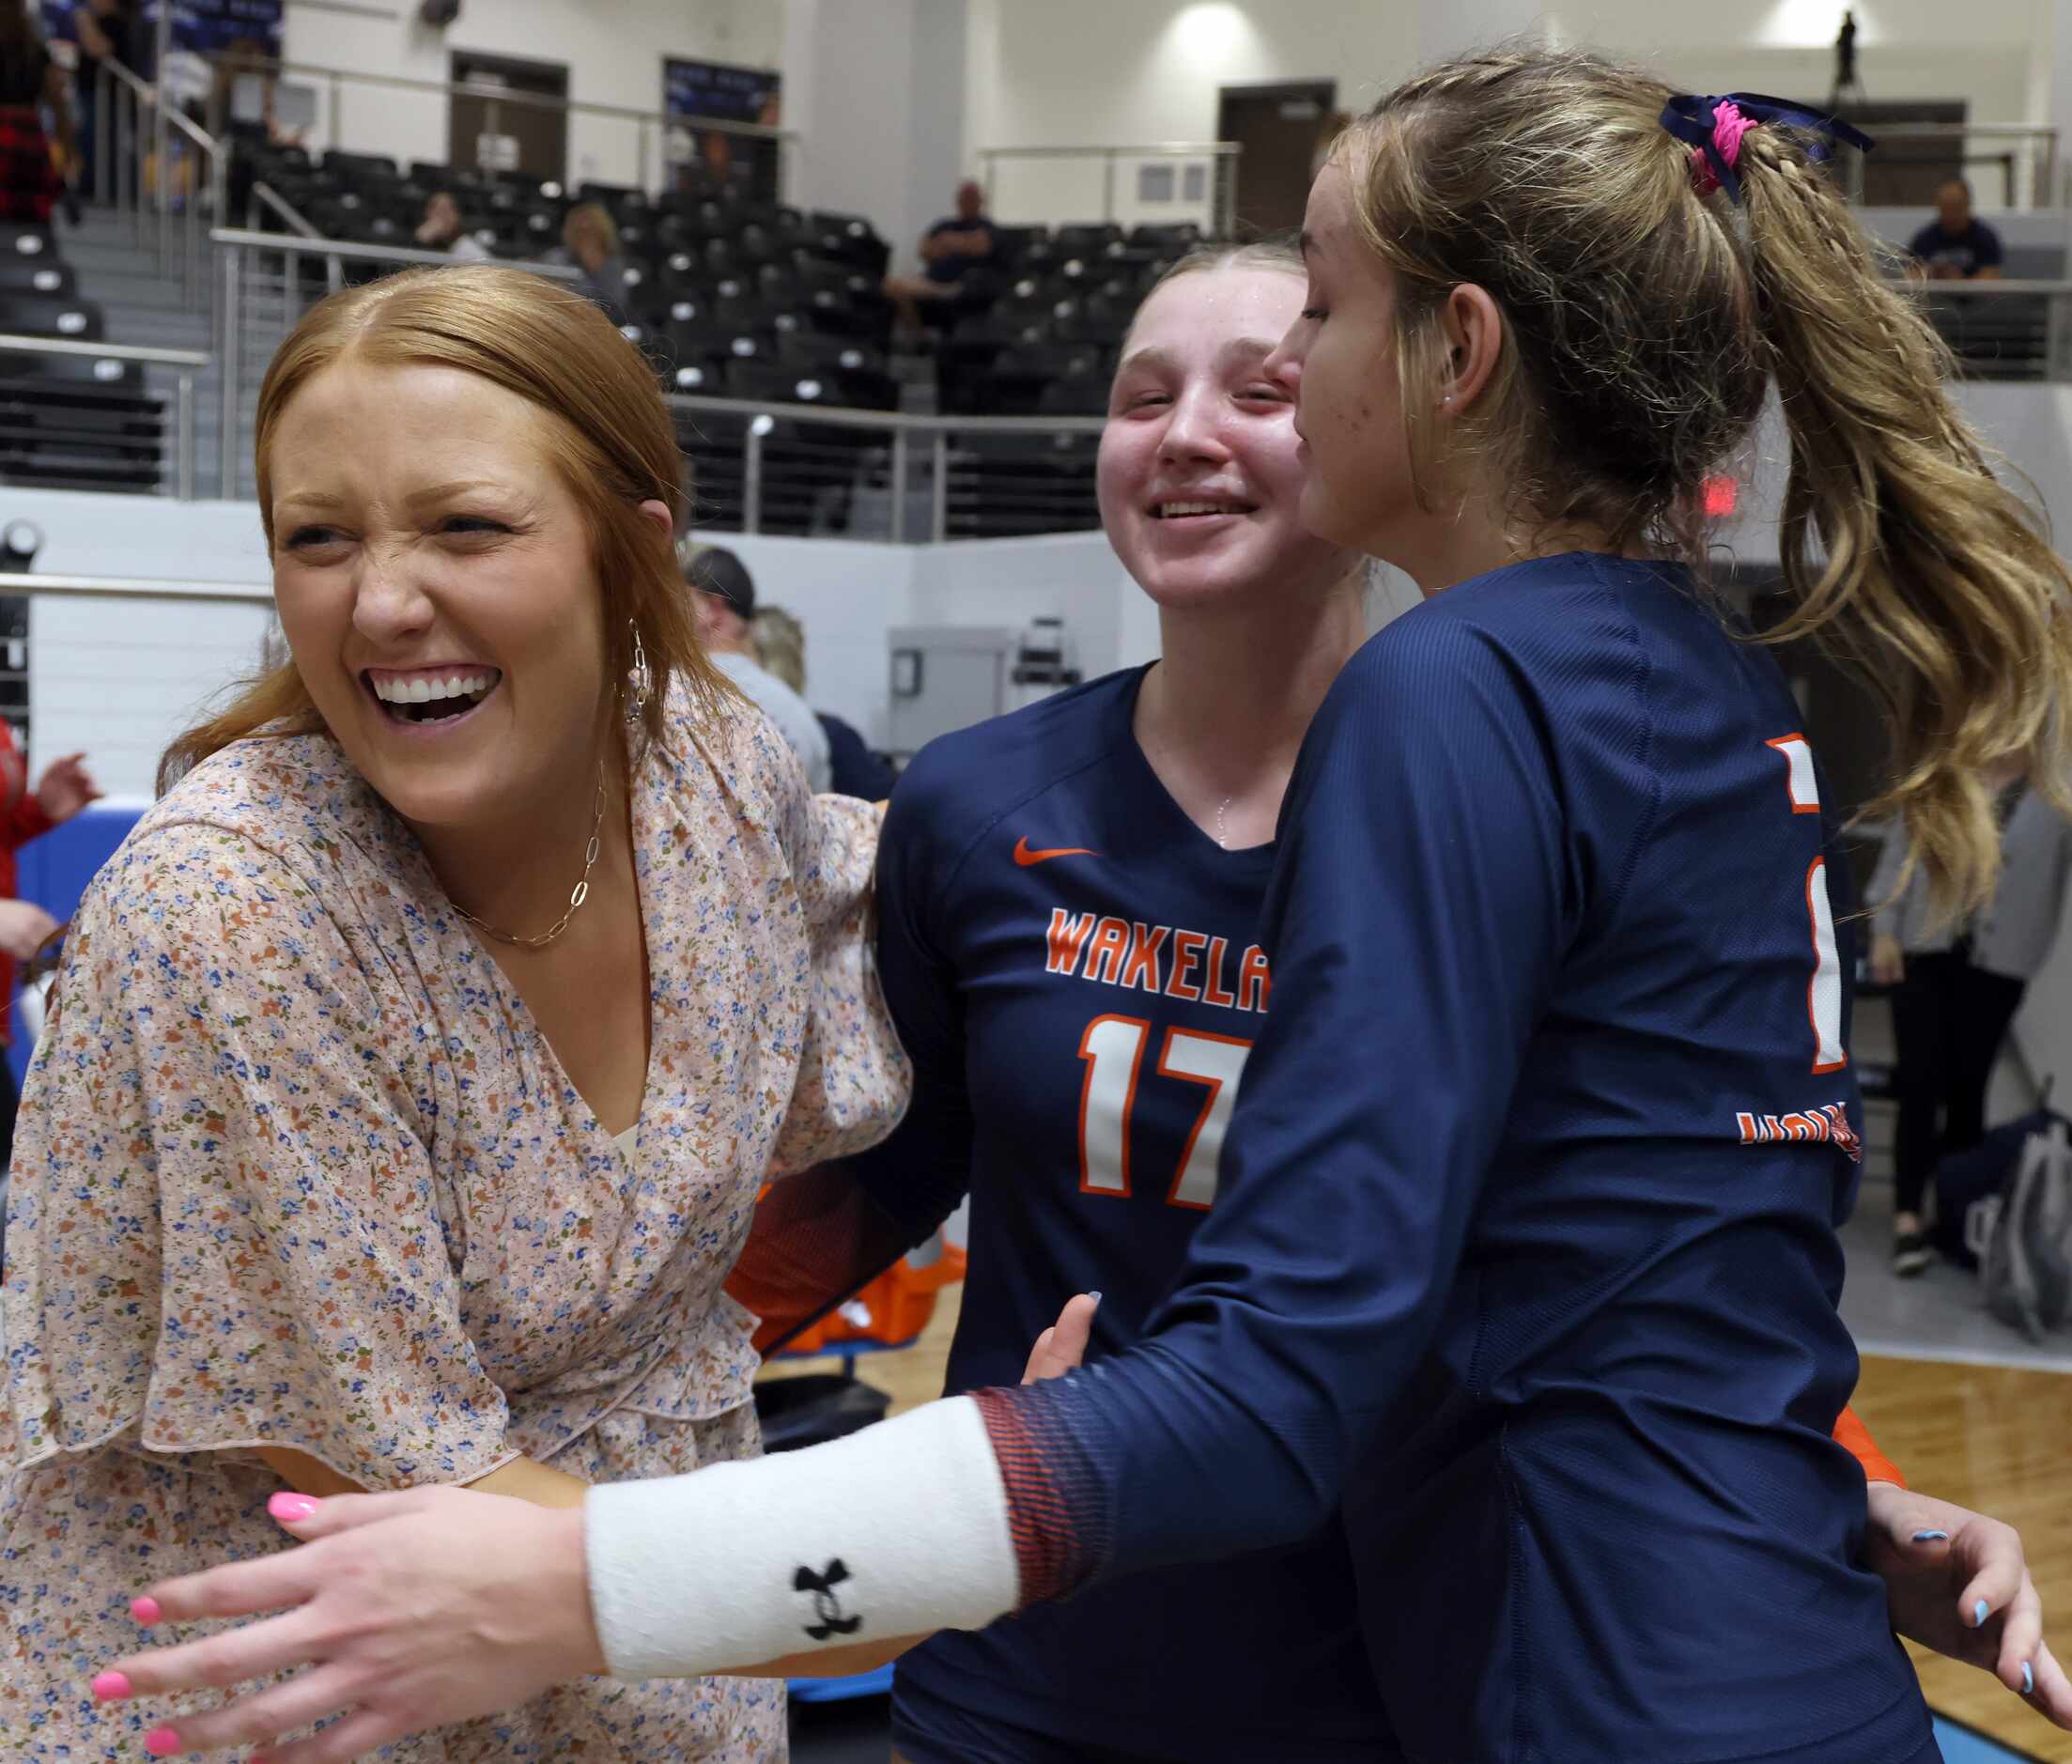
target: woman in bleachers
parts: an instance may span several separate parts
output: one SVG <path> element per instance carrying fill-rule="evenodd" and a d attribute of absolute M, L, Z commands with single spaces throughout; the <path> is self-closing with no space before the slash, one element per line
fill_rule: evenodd
<path fill-rule="evenodd" d="M 666 410 L 645 364 L 590 302 L 529 273 L 480 266 L 402 273 L 320 303 L 277 353 L 257 405 L 256 485 L 290 659 L 172 750 L 173 784 L 87 891 L 23 1108 L 5 1302 L 10 1380 L 0 1421 L 0 1548 L 9 1638 L 0 1750 L 10 1764 L 165 1755 L 164 1710 L 94 1709 L 84 1679 L 134 1634 L 130 1601 L 153 1572 L 276 1549 L 283 1492 L 461 1483 L 548 1506 L 579 1503 L 587 1486 L 754 1454 L 750 1317 L 720 1291 L 767 1175 L 855 1149 L 886 1132 L 906 1101 L 906 1065 L 874 988 L 862 917 L 878 823 L 868 804 L 810 797 L 791 753 L 704 657 L 672 558 L 679 460 Z M 636 1689 L 591 1680 L 494 1722 L 440 1729 L 387 1756 L 422 1764 L 580 1756 L 600 1764 L 778 1759 L 785 1747 L 782 1686 L 742 1677 Z M 319 1713 L 294 1686 L 273 1694 L 290 1721 Z"/>
<path fill-rule="evenodd" d="M 17 1 L 0 5 L 0 222 L 46 226 L 63 187 L 43 117 L 47 110 L 55 119 L 56 141 L 70 158 L 77 157 L 78 144 L 64 72 L 52 58 L 36 19 Z"/>
<path fill-rule="evenodd" d="M 617 224 L 602 203 L 587 201 L 570 209 L 564 222 L 562 257 L 582 271 L 581 290 L 607 312 L 616 325 L 627 322 L 630 317 L 626 285 L 626 271 Z"/>

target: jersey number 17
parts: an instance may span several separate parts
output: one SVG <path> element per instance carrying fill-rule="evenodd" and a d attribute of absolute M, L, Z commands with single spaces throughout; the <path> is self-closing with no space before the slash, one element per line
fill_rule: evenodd
<path fill-rule="evenodd" d="M 1078 1055 L 1086 1066 L 1078 1119 L 1081 1192 L 1128 1199 L 1133 1193 L 1131 1145 L 1132 1120 L 1144 1055 L 1153 1026 L 1145 1018 L 1106 1014 L 1093 1019 L 1084 1030 Z M 1168 1029 L 1155 1067 L 1156 1075 L 1201 1086 L 1208 1091 L 1166 1191 L 1167 1204 L 1196 1210 L 1209 1209 L 1215 1197 L 1219 1155 L 1251 1042 L 1238 1038 L 1174 1028 Z"/>

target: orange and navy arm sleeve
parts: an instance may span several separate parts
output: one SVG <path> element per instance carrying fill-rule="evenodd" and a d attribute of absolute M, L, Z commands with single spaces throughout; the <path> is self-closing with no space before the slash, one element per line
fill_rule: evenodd
<path fill-rule="evenodd" d="M 815 1323 L 933 1235 L 961 1201 L 969 1158 L 968 1117 L 957 1114 L 953 1099 L 936 1098 L 925 1077 L 919 1075 L 907 1117 L 888 1139 L 859 1154 L 819 1165 L 776 1183 L 758 1202 L 750 1232 L 724 1290 L 759 1318 L 751 1344 L 765 1356 Z"/>
<path fill-rule="evenodd" d="M 1185 1267 L 1137 1340 L 1069 1377 L 973 1393 L 1001 1475 L 1024 1605 L 1115 1573 L 1298 1542 L 1327 1524 L 1352 1469 L 1372 1449 L 1435 1335 L 1505 1124 L 1508 1099 L 1579 908 L 1539 720 L 1522 703 L 1506 656 L 1464 625 L 1407 619 L 1347 665 L 1311 728 L 1289 789 L 1258 939 L 1273 952 L 1274 989 L 1221 1153 L 1217 1199 L 1192 1237 Z M 1417 1057 L 1368 1062 L 1346 1082 L 1348 1048 L 1394 1044 Z M 1406 718 L 1445 679 L 1447 715 Z M 1355 978 L 1380 975 L 1391 983 L 1376 993 Z"/>
<path fill-rule="evenodd" d="M 1903 1488 L 1908 1485 L 1898 1468 L 1879 1449 L 1867 1428 L 1851 1408 L 1844 1407 L 1833 1431 L 1833 1438 L 1859 1461 L 1867 1481 L 1885 1481 Z"/>

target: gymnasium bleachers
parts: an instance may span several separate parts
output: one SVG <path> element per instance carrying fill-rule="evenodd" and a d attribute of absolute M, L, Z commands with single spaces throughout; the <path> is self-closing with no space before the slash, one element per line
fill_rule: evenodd
<path fill-rule="evenodd" d="M 890 371 L 891 309 L 878 289 L 891 251 L 866 217 L 756 202 L 746 181 L 687 169 L 668 195 L 591 181 L 575 187 L 506 174 L 495 177 L 358 153 L 327 153 L 319 161 L 293 147 L 261 155 L 255 172 L 328 239 L 376 245 L 409 246 L 429 196 L 444 189 L 459 203 L 467 232 L 495 256 L 534 260 L 558 247 L 568 209 L 594 200 L 613 214 L 628 271 L 627 334 L 649 353 L 667 389 L 688 395 L 889 410 L 900 408 L 899 384 Z M 1105 379 L 1138 300 L 1166 266 L 1200 239 L 1193 225 L 1136 228 L 1089 223 L 1057 227 L 1002 227 L 999 261 L 972 276 L 947 311 L 930 315 L 938 329 L 938 410 L 953 414 L 1090 414 L 1106 408 Z"/>
<path fill-rule="evenodd" d="M 455 171 L 438 164 L 286 149 L 261 155 L 253 171 L 327 240 L 407 247 L 433 193 L 451 193 L 471 236 L 498 257 L 537 261 L 558 249 L 570 208 L 600 202 L 618 226 L 628 288 L 622 330 L 647 353 L 665 390 L 678 396 L 677 426 L 707 525 L 743 526 L 753 453 L 755 526 L 779 534 L 885 529 L 885 508 L 857 520 L 858 502 L 898 503 L 923 467 L 899 463 L 884 427 L 812 419 L 812 409 L 962 417 L 1090 417 L 1104 413 L 1116 355 L 1139 300 L 1166 268 L 1201 239 L 1195 225 L 1122 228 L 1108 224 L 1001 227 L 998 260 L 967 278 L 956 300 L 930 312 L 934 365 L 895 356 L 891 307 L 880 291 L 891 248 L 865 217 L 756 201 L 748 181 L 687 167 L 666 195 L 589 181 L 570 190 L 549 180 Z M 1094 521 L 1093 436 L 1066 427 L 1048 432 L 951 432 L 942 456 L 941 509 L 948 536 L 977 537 L 1086 530 Z M 321 258 L 305 255 L 305 294 L 320 294 Z M 721 399 L 765 407 L 762 414 L 688 401 Z M 380 264 L 347 265 L 348 279 L 382 273 Z M 278 232 L 286 223 L 263 209 L 258 224 Z"/>
<path fill-rule="evenodd" d="M 152 492 L 159 488 L 165 437 L 164 401 L 147 393 L 136 364 L 109 359 L 0 351 L 0 483 L 59 488 Z M 47 227 L 0 224 L 0 333 L 73 342 L 103 341 L 106 328 L 100 306 L 79 295 L 75 271 L 61 256 L 61 238 Z"/>

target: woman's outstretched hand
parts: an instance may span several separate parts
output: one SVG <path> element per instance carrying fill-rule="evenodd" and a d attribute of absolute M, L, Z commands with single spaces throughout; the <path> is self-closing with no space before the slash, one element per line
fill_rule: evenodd
<path fill-rule="evenodd" d="M 254 1756 L 273 1764 L 344 1764 L 410 1734 L 513 1708 L 562 1681 L 606 1669 L 588 1601 L 581 1510 L 443 1487 L 321 1500 L 276 1494 L 271 1509 L 303 1547 L 158 1584 L 136 1605 L 139 1620 L 158 1624 L 281 1612 L 264 1622 L 119 1660 L 91 1686 L 99 1701 L 142 1699 L 234 1685 L 321 1663 L 208 1714 L 176 1718 L 151 1736 L 154 1756 L 190 1755 L 273 1741 L 280 1735 L 342 1714 L 321 1733 Z"/>
<path fill-rule="evenodd" d="M 2072 1729 L 2072 1684 L 2043 1639 L 2043 1615 L 2018 1533 L 2005 1524 L 1884 1481 L 1870 1482 L 1866 1559 L 1886 1582 L 1891 1620 L 1896 1632 L 1939 1652 L 1986 1669 L 2061 1728 Z"/>

